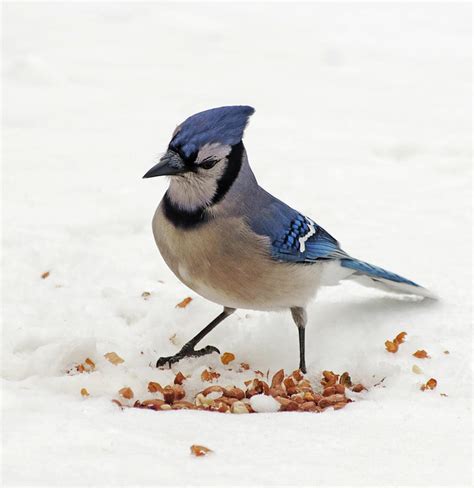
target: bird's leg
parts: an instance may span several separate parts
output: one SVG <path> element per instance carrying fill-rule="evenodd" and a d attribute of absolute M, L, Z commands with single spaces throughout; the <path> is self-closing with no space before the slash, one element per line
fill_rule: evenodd
<path fill-rule="evenodd" d="M 293 319 L 298 328 L 299 338 L 299 345 L 300 359 L 299 368 L 302 372 L 306 374 L 305 353 L 305 328 L 307 321 L 307 317 L 306 310 L 301 307 L 292 307 L 291 311 Z"/>
<path fill-rule="evenodd" d="M 171 364 L 175 363 L 186 357 L 197 357 L 209 354 L 213 352 L 221 353 L 216 347 L 210 345 L 198 350 L 193 349 L 199 341 L 216 327 L 220 323 L 236 310 L 232 308 L 224 307 L 223 312 L 219 315 L 195 336 L 185 344 L 179 352 L 172 356 L 166 357 L 160 357 L 156 363 L 156 367 L 160 367 L 168 364 L 171 368 Z"/>

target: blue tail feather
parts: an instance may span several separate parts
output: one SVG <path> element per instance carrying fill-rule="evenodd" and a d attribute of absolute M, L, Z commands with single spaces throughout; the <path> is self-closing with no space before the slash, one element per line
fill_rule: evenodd
<path fill-rule="evenodd" d="M 353 270 L 360 273 L 376 279 L 378 278 L 409 285 L 417 287 L 421 286 L 403 277 L 389 271 L 385 270 L 381 268 L 359 260 L 351 258 L 345 258 L 340 260 L 342 266 Z"/>

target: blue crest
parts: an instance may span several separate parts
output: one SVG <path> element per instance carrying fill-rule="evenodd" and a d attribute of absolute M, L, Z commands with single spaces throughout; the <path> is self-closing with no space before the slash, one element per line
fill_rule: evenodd
<path fill-rule="evenodd" d="M 232 145 L 239 143 L 242 140 L 243 134 L 249 118 L 254 112 L 254 108 L 247 106 L 225 106 L 204 111 L 191 116 L 182 123 L 179 130 L 171 142 L 171 145 L 180 148 L 184 155 L 187 157 L 196 152 L 204 145 L 210 143 L 218 143 Z"/>

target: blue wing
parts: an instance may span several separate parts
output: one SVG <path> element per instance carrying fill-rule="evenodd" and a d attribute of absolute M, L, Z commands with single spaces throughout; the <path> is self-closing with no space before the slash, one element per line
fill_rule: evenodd
<path fill-rule="evenodd" d="M 261 204 L 258 213 L 250 218 L 250 226 L 257 234 L 267 236 L 271 242 L 271 253 L 273 258 L 280 261 L 299 263 L 313 263 L 318 260 L 337 259 L 349 257 L 340 247 L 338 241 L 313 221 L 265 192 L 267 197 Z"/>

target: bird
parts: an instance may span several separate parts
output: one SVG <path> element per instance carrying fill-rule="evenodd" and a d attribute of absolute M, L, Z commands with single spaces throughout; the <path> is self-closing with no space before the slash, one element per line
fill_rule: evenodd
<path fill-rule="evenodd" d="M 196 345 L 218 325 L 238 309 L 269 311 L 289 310 L 298 330 L 299 350 L 299 370 L 307 372 L 305 357 L 305 330 L 308 320 L 307 307 L 319 289 L 349 279 L 366 286 L 427 298 L 436 298 L 429 290 L 401 276 L 353 257 L 346 253 L 335 238 L 313 220 L 267 192 L 260 186 L 250 166 L 243 140 L 245 128 L 255 109 L 245 105 L 233 105 L 209 109 L 190 116 L 175 129 L 165 154 L 142 178 L 169 176 L 169 186 L 154 214 L 152 225 L 155 242 L 165 262 L 178 279 L 200 296 L 223 307 L 223 311 L 174 355 L 159 357 L 156 367 L 171 366 L 184 358 L 204 356 L 219 351 L 217 347 L 209 345 L 197 350 Z"/>

